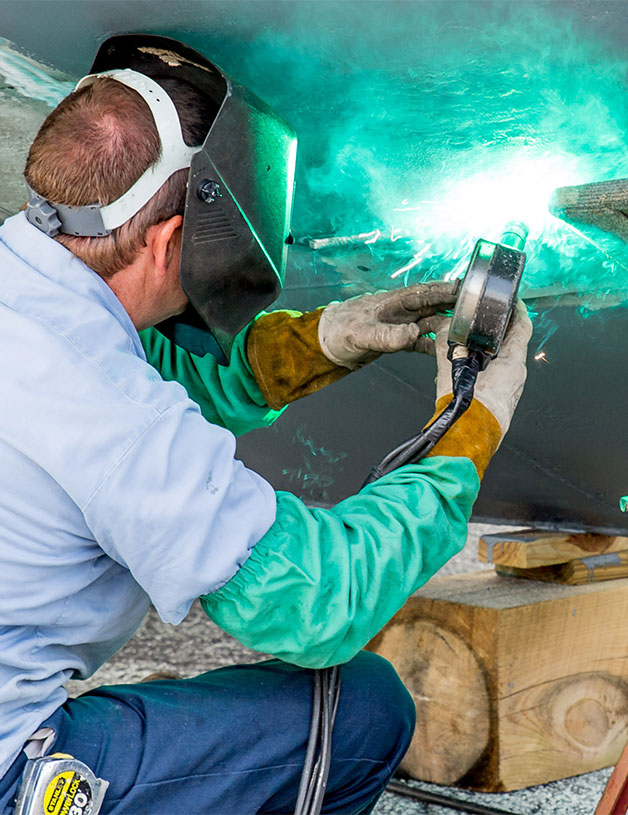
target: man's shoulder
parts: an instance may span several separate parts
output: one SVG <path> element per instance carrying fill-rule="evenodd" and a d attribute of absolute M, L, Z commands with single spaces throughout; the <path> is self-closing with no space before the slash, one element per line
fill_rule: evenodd
<path fill-rule="evenodd" d="M 0 344 L 3 349 L 3 362 L 0 371 L 3 397 L 0 401 L 0 424 L 5 442 L 48 473 L 80 504 L 104 475 L 132 446 L 148 427 L 172 407 L 188 399 L 185 389 L 176 383 L 163 381 L 157 371 L 147 363 L 136 332 L 99 284 L 97 280 L 82 288 L 63 286 L 63 275 L 83 271 L 77 267 L 60 270 L 57 276 L 43 274 L 5 252 L 0 245 Z"/>
<path fill-rule="evenodd" d="M 173 382 L 165 382 L 137 348 L 133 340 L 110 314 L 88 303 L 82 303 L 73 298 L 48 314 L 45 309 L 34 310 L 3 302 L 0 295 L 0 340 L 6 365 L 2 374 L 3 394 L 12 393 L 16 399 L 35 401 L 42 412 L 56 400 L 63 401 L 73 395 L 87 412 L 97 405 L 107 405 L 118 411 L 118 421 L 128 414 L 161 413 L 188 396 L 183 387 Z"/>
<path fill-rule="evenodd" d="M 55 253 L 58 245 L 50 240 L 53 258 L 41 258 L 41 268 L 34 267 L 32 258 L 25 259 L 0 241 L 0 341 L 10 365 L 3 378 L 3 390 L 30 377 L 25 373 L 31 370 L 30 389 L 32 394 L 38 393 L 43 405 L 52 401 L 58 392 L 82 394 L 85 405 L 104 401 L 109 404 L 131 404 L 137 409 L 162 412 L 186 396 L 185 390 L 175 383 L 166 383 L 146 360 L 140 339 L 128 315 L 114 294 L 104 281 L 68 252 Z"/>

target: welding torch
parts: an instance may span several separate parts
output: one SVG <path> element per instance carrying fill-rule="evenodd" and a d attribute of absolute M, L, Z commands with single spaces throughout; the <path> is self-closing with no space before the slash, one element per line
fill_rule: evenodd
<path fill-rule="evenodd" d="M 464 276 L 458 285 L 457 296 L 448 336 L 448 356 L 452 364 L 452 399 L 440 414 L 417 435 L 404 442 L 385 456 L 371 471 L 363 485 L 370 483 L 404 464 L 415 463 L 427 455 L 447 431 L 470 406 L 478 374 L 498 355 L 514 309 L 518 290 L 526 260 L 524 249 L 529 230 L 522 222 L 514 221 L 507 225 L 497 243 L 482 239 L 477 241 Z"/>

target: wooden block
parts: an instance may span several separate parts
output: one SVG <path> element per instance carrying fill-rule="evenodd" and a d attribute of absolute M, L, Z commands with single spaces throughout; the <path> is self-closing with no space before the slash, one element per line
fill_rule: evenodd
<path fill-rule="evenodd" d="M 628 577 L 628 551 L 608 553 L 581 558 L 564 563 L 527 569 L 508 566 L 496 565 L 496 571 L 499 575 L 575 585 L 583 585 L 588 583 L 620 578 Z"/>
<path fill-rule="evenodd" d="M 489 571 L 434 579 L 412 598 L 368 646 L 392 662 L 415 699 L 418 727 L 402 766 L 412 777 L 441 784 L 457 783 L 470 788 L 488 791 L 512 790 L 594 770 L 614 764 L 626 743 L 628 723 L 628 579 L 574 586 L 501 578 Z"/>
<path fill-rule="evenodd" d="M 518 532 L 485 535 L 480 538 L 478 548 L 478 557 L 480 561 L 526 569 L 567 562 L 571 560 L 596 554 L 610 553 L 628 550 L 628 537 L 546 531 L 524 530 Z"/>

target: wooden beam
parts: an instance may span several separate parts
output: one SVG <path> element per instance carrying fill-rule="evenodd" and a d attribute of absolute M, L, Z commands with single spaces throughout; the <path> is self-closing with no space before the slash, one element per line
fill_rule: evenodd
<path fill-rule="evenodd" d="M 628 577 L 628 551 L 622 551 L 589 556 L 563 563 L 526 569 L 508 566 L 496 565 L 496 571 L 499 575 L 575 585 L 581 585 L 613 579 Z"/>
<path fill-rule="evenodd" d="M 574 559 L 600 554 L 628 551 L 628 537 L 596 534 L 583 534 L 547 531 L 523 530 L 516 532 L 484 535 L 480 538 L 478 548 L 478 557 L 480 561 L 501 565 L 527 569 L 567 562 Z"/>
<path fill-rule="evenodd" d="M 414 595 L 368 647 L 392 661 L 414 698 L 417 710 L 417 726 L 414 739 L 401 767 L 414 778 L 443 784 L 457 783 L 475 789 L 490 791 L 512 790 L 598 769 L 616 763 L 624 746 L 628 729 L 628 579 L 574 586 L 501 578 L 490 571 L 434 579 Z"/>

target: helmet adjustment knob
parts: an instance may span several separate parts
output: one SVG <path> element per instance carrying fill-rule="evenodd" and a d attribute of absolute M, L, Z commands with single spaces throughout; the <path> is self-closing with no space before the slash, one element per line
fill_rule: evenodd
<path fill-rule="evenodd" d="M 222 197 L 220 190 L 220 185 L 216 181 L 209 179 L 203 179 L 199 184 L 197 191 L 198 198 L 209 204 L 213 203 L 217 198 Z"/>

